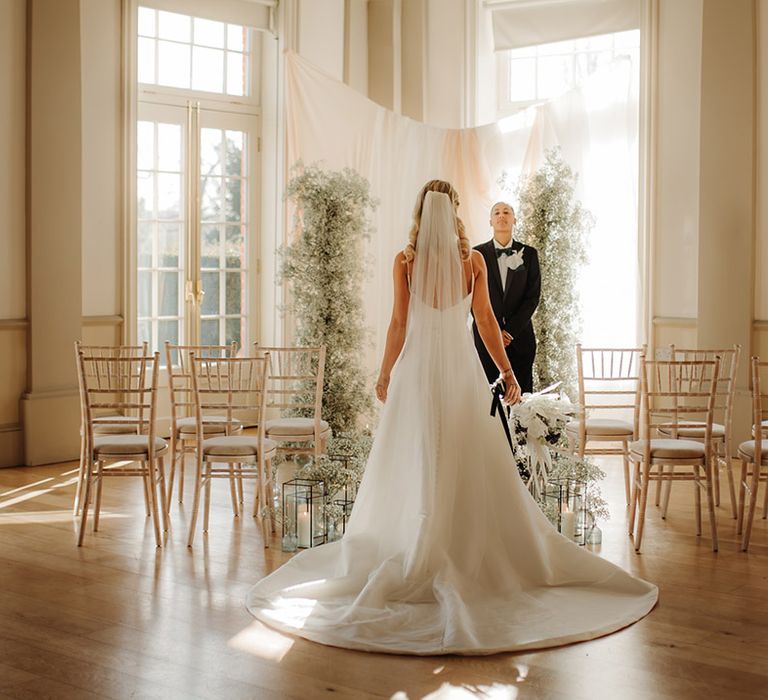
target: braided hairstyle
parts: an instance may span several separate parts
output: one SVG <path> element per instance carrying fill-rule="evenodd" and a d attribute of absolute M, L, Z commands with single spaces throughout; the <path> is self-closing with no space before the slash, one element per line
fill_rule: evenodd
<path fill-rule="evenodd" d="M 413 214 L 413 222 L 410 230 L 408 243 L 403 251 L 405 259 L 403 263 L 408 264 L 413 260 L 416 248 L 424 200 L 427 192 L 431 191 L 448 194 L 454 206 L 459 207 L 459 198 L 458 194 L 451 184 L 446 181 L 434 179 L 426 183 L 419 192 Z M 461 259 L 466 260 L 470 258 L 471 247 L 465 231 L 465 226 L 460 217 L 456 214 L 457 241 Z"/>

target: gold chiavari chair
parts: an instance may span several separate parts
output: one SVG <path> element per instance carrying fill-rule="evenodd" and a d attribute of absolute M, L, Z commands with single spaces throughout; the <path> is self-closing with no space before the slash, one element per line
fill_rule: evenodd
<path fill-rule="evenodd" d="M 643 355 L 640 370 L 641 404 L 641 439 L 630 444 L 630 458 L 634 464 L 629 523 L 629 533 L 634 536 L 636 552 L 641 549 L 649 484 L 660 479 L 693 481 L 694 485 L 697 535 L 701 535 L 701 490 L 706 493 L 712 539 L 713 551 L 718 550 L 717 529 L 713 490 L 713 461 L 711 433 L 719 373 L 719 358 L 712 361 L 648 361 Z M 692 440 L 681 436 L 687 428 L 703 424 L 704 432 L 701 440 Z M 660 436 L 659 429 L 662 425 L 666 432 Z"/>
<path fill-rule="evenodd" d="M 195 455 L 197 426 L 195 414 L 195 405 L 192 386 L 190 353 L 195 353 L 197 358 L 237 357 L 237 343 L 233 341 L 230 345 L 177 345 L 166 341 L 165 346 L 171 409 L 170 454 L 170 472 L 168 482 L 168 498 L 167 503 L 170 508 L 176 472 L 178 468 L 178 502 L 183 503 L 184 479 L 184 459 L 187 454 Z M 225 435 L 228 428 L 234 434 L 242 431 L 242 424 L 235 419 L 228 427 L 224 416 L 211 415 L 206 417 L 205 426 L 206 436 Z"/>
<path fill-rule="evenodd" d="M 670 344 L 671 359 L 677 360 L 692 361 L 720 359 L 720 368 L 712 430 L 712 438 L 716 460 L 713 466 L 714 490 L 715 505 L 720 506 L 720 471 L 724 469 L 727 477 L 732 517 L 736 518 L 736 499 L 732 465 L 733 446 L 732 437 L 733 410 L 736 385 L 736 378 L 741 352 L 741 345 L 735 345 L 729 348 L 710 350 L 682 349 Z M 703 440 L 704 425 L 693 425 L 678 432 L 679 436 L 694 440 Z M 662 517 L 666 517 L 666 511 L 671 489 L 671 482 L 658 481 L 656 489 L 656 505 L 659 505 L 661 488 L 664 483 L 665 490 Z M 659 432 L 663 435 L 668 435 L 670 430 L 660 425 Z"/>
<path fill-rule="evenodd" d="M 581 457 L 588 455 L 621 455 L 623 460 L 626 503 L 630 503 L 629 443 L 636 439 L 639 413 L 639 399 L 640 357 L 645 353 L 645 346 L 634 348 L 585 348 L 577 343 L 576 350 L 578 374 L 579 416 L 565 427 L 571 449 Z M 591 447 L 589 443 L 601 443 Z M 594 412 L 600 416 L 589 416 Z M 610 447 L 611 443 L 618 446 Z"/>
<path fill-rule="evenodd" d="M 269 362 L 269 354 L 250 358 L 229 357 L 198 358 L 193 351 L 190 356 L 191 375 L 196 414 L 197 464 L 193 507 L 187 546 L 193 545 L 202 491 L 205 491 L 203 532 L 208 533 L 209 523 L 211 484 L 214 478 L 230 479 L 230 490 L 234 504 L 236 479 L 248 478 L 256 480 L 261 504 L 267 504 L 267 493 L 271 486 L 271 461 L 276 453 L 277 444 L 265 437 L 265 419 Z M 209 437 L 206 428 L 207 415 L 211 414 L 225 417 L 225 434 Z M 274 532 L 274 517 L 263 507 L 261 511 L 264 546 L 269 547 L 270 530 Z M 232 435 L 235 424 L 245 422 L 255 426 L 255 434 Z"/>
<path fill-rule="evenodd" d="M 82 545 L 84 537 L 92 493 L 95 489 L 94 531 L 98 530 L 104 478 L 137 476 L 142 478 L 153 521 L 157 547 L 162 546 L 159 512 L 162 512 L 164 531 L 168 529 L 167 511 L 165 507 L 165 493 L 163 459 L 168 449 L 166 442 L 155 435 L 155 429 L 159 354 L 140 357 L 106 357 L 86 355 L 81 349 L 78 353 L 79 380 L 84 403 L 85 447 L 85 471 L 78 545 Z M 99 424 L 99 416 L 105 410 L 121 417 L 121 424 L 131 426 L 131 431 L 119 434 L 98 434 L 95 429 Z"/>
<path fill-rule="evenodd" d="M 759 357 L 751 357 L 753 439 L 740 444 L 738 450 L 741 466 L 739 483 L 738 524 L 737 533 L 742 535 L 741 548 L 743 552 L 748 550 L 756 507 L 760 482 L 766 483 L 762 519 L 768 517 L 768 434 L 764 427 L 758 431 L 757 426 L 768 426 L 768 362 L 760 362 Z M 748 495 L 748 504 L 745 503 Z"/>
<path fill-rule="evenodd" d="M 91 357 L 142 357 L 148 354 L 148 346 L 146 342 L 139 345 L 120 345 L 116 346 L 98 345 L 83 345 L 79 340 L 75 342 L 75 362 L 79 365 L 79 355 L 80 351 Z M 85 442 L 86 431 L 85 412 L 85 404 L 82 386 L 79 387 L 80 399 L 81 425 L 80 436 L 81 440 L 79 465 L 72 513 L 79 516 L 84 486 L 85 463 L 86 459 Z M 105 415 L 95 416 L 93 429 L 95 434 L 103 435 L 114 434 L 129 434 L 136 431 L 136 426 L 130 419 L 127 423 L 124 415 L 117 415 L 112 412 Z M 147 514 L 149 514 L 149 503 L 146 503 Z"/>

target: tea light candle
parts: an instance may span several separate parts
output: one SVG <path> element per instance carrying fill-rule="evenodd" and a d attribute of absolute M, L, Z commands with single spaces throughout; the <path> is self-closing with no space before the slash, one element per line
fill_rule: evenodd
<path fill-rule="evenodd" d="M 298 534 L 298 546 L 304 548 L 311 547 L 310 515 L 308 506 L 300 506 L 297 514 Z"/>
<path fill-rule="evenodd" d="M 561 534 L 571 540 L 574 540 L 575 532 L 575 513 L 566 508 L 561 513 Z"/>

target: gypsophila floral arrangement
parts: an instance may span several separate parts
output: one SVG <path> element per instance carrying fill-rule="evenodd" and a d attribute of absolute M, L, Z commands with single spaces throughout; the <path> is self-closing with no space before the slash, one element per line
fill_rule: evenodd
<path fill-rule="evenodd" d="M 316 459 L 312 458 L 297 471 L 298 478 L 323 479 L 327 495 L 323 509 L 327 518 L 335 522 L 342 518 L 344 507 L 337 502 L 341 499 L 353 500 L 363 475 L 374 437 L 369 432 L 358 432 L 335 435 L 329 441 L 327 453 Z"/>
<path fill-rule="evenodd" d="M 293 167 L 295 174 L 287 186 L 286 195 L 296 206 L 293 241 L 280 249 L 282 280 L 290 284 L 288 309 L 296 320 L 296 344 L 308 346 L 326 345 L 322 414 L 336 434 L 354 431 L 361 416 L 371 411 L 372 403 L 362 362 L 362 350 L 368 335 L 363 318 L 362 285 L 365 263 L 363 241 L 370 234 L 369 213 L 375 209 L 376 201 L 371 197 L 367 180 L 349 168 L 339 172 L 323 170 L 315 165 L 305 167 L 300 163 Z"/>
<path fill-rule="evenodd" d="M 521 182 L 518 197 L 520 222 L 516 230 L 521 239 L 538 250 L 542 281 L 540 301 L 532 320 L 538 343 L 534 367 L 534 385 L 543 387 L 560 380 L 565 392 L 572 397 L 576 395 L 576 373 L 574 349 L 581 332 L 581 315 L 577 284 L 580 268 L 586 263 L 587 238 L 594 219 L 574 198 L 574 188 L 577 178 L 562 158 L 559 147 L 546 152 L 543 166 Z"/>

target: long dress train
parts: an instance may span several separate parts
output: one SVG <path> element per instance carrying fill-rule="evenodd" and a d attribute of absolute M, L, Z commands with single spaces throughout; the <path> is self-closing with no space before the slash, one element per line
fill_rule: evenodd
<path fill-rule="evenodd" d="M 490 393 L 467 323 L 472 293 L 448 308 L 426 304 L 413 294 L 405 343 L 397 363 L 353 512 L 342 540 L 302 551 L 248 592 L 247 605 L 253 615 L 270 626 L 324 644 L 370 651 L 415 654 L 480 654 L 545 647 L 590 639 L 613 632 L 644 617 L 656 603 L 658 589 L 558 534 L 523 485 L 501 427 L 488 413 Z"/>

